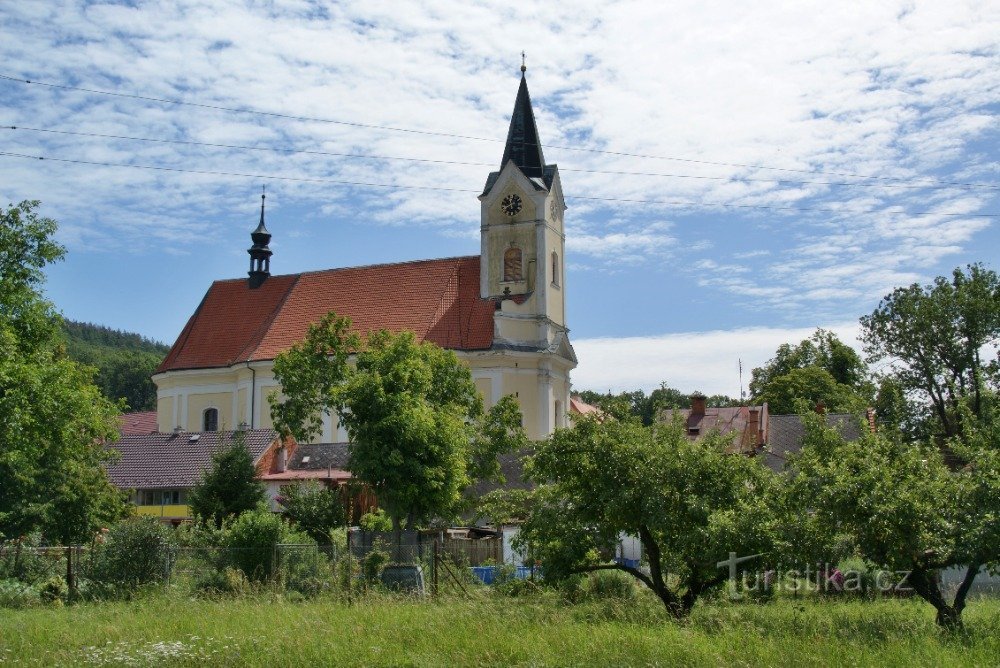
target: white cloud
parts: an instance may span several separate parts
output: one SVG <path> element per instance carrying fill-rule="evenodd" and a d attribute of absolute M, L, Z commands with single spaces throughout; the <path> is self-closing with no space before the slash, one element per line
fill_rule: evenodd
<path fill-rule="evenodd" d="M 669 386 L 687 392 L 700 391 L 707 394 L 723 394 L 738 398 L 740 390 L 739 361 L 743 362 L 743 388 L 748 388 L 752 369 L 766 363 L 782 343 L 797 343 L 811 335 L 816 328 L 796 328 L 759 327 L 638 337 L 584 339 L 573 342 L 580 364 L 573 374 L 574 390 L 619 391 L 642 389 L 648 392 L 665 382 Z M 860 349 L 857 339 L 858 324 L 849 322 L 823 326 L 846 343 Z"/>

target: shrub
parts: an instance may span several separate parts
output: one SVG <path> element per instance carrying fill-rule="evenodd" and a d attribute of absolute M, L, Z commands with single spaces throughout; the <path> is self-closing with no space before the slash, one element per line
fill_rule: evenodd
<path fill-rule="evenodd" d="M 278 500 L 284 508 L 285 515 L 298 527 L 307 533 L 319 544 L 329 544 L 331 540 L 330 531 L 345 524 L 345 514 L 342 500 L 338 491 L 324 486 L 315 481 L 309 481 L 302 484 L 293 483 L 282 488 L 282 493 Z"/>
<path fill-rule="evenodd" d="M 64 579 L 57 576 L 52 576 L 39 586 L 38 591 L 38 595 L 42 602 L 49 604 L 58 602 L 61 603 L 65 601 L 68 594 L 68 588 Z"/>
<path fill-rule="evenodd" d="M 50 566 L 42 556 L 37 551 L 41 543 L 41 534 L 33 533 L 15 540 L 6 541 L 0 545 L 0 579 L 15 579 L 24 583 L 33 584 L 39 583 L 51 574 Z"/>
<path fill-rule="evenodd" d="M 363 579 L 367 586 L 371 586 L 377 583 L 383 569 L 390 560 L 390 556 L 383 542 L 379 540 L 375 542 L 370 551 L 361 560 L 361 570 Z"/>
<path fill-rule="evenodd" d="M 229 565 L 242 571 L 251 582 L 265 581 L 276 573 L 275 557 L 277 544 L 284 543 L 315 545 L 314 541 L 305 533 L 293 530 L 281 517 L 271 512 L 264 506 L 257 509 L 240 515 L 229 528 L 223 541 L 227 561 Z"/>
<path fill-rule="evenodd" d="M 392 531 L 392 523 L 390 519 L 383 509 L 379 508 L 375 510 L 364 514 L 359 521 L 359 526 L 363 531 L 378 532 L 387 532 Z"/>
<path fill-rule="evenodd" d="M 583 583 L 583 592 L 586 599 L 603 600 L 635 601 L 637 594 L 633 576 L 617 571 L 604 570 L 590 573 Z"/>
<path fill-rule="evenodd" d="M 198 593 L 210 596 L 218 595 L 239 596 L 244 596 L 252 591 L 252 585 L 241 570 L 230 567 L 226 567 L 221 570 L 211 571 L 201 576 L 194 584 L 194 589 Z"/>
<path fill-rule="evenodd" d="M 111 586 L 120 595 L 129 595 L 145 585 L 161 582 L 169 575 L 172 568 L 174 539 L 172 529 L 152 518 L 130 518 L 114 525 L 108 533 L 104 544 L 95 546 L 90 568 L 89 577 L 92 581 Z"/>
<path fill-rule="evenodd" d="M 0 607 L 7 608 L 24 608 L 33 606 L 38 604 L 40 600 L 37 590 L 32 586 L 20 581 L 13 579 L 4 579 L 0 581 Z"/>

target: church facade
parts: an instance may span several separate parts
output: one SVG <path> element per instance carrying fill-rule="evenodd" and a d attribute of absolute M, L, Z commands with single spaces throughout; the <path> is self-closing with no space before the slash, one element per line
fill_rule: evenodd
<path fill-rule="evenodd" d="M 577 364 L 566 324 L 563 215 L 566 208 L 557 166 L 545 162 L 523 70 L 499 171 L 489 173 L 480 199 L 480 255 L 277 275 L 270 275 L 270 235 L 264 223 L 263 197 L 260 222 L 253 234 L 249 278 L 214 282 L 152 379 L 157 387 L 157 427 L 160 432 L 228 430 L 243 425 L 255 429 L 272 427 L 268 396 L 282 391 L 273 376 L 274 357 L 304 338 L 308 326 L 330 311 L 351 318 L 359 334 L 380 329 L 413 331 L 419 340 L 427 340 L 454 351 L 469 367 L 487 408 L 507 394 L 517 397 L 529 438 L 540 439 L 567 423 L 570 400 L 570 372 Z M 319 442 L 345 442 L 348 436 L 334 415 L 326 418 Z"/>

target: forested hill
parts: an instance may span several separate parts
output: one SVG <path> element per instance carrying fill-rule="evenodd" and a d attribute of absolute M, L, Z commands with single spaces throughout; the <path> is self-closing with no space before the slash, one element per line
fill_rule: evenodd
<path fill-rule="evenodd" d="M 105 395 L 116 400 L 122 397 L 127 401 L 127 411 L 154 410 L 156 402 L 156 391 L 150 377 L 169 350 L 169 346 L 134 333 L 125 332 L 94 324 L 64 320 L 67 352 L 72 359 L 97 367 L 98 371 L 95 381 Z"/>

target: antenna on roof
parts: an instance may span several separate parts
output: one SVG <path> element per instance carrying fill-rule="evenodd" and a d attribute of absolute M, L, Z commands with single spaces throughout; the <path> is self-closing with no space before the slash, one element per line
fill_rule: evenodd
<path fill-rule="evenodd" d="M 745 399 L 745 393 L 743 387 L 743 374 L 742 359 L 738 357 L 739 373 L 740 392 L 740 396 L 741 404 Z"/>

